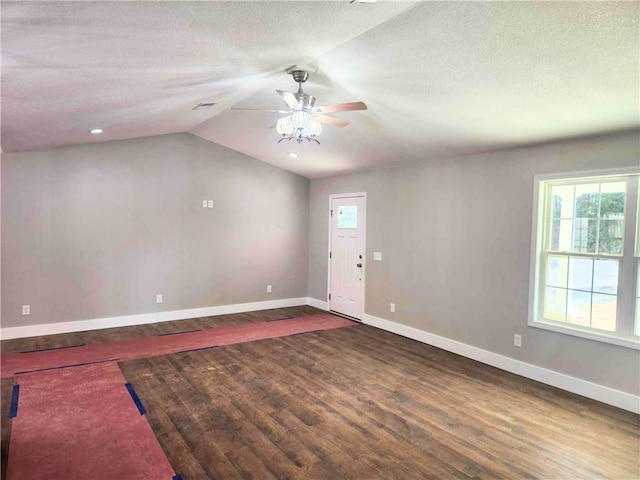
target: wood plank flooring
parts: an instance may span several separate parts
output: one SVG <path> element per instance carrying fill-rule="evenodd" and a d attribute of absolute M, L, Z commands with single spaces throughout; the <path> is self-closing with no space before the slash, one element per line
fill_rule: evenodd
<path fill-rule="evenodd" d="M 233 325 L 290 318 L 321 313 L 321 311 L 313 307 L 305 306 L 294 307 L 236 314 L 223 315 L 141 325 L 52 335 L 0 341 L 0 350 L 4 353 L 71 346 L 81 344 L 124 340 L 137 337 L 174 333 L 200 329 L 212 328 L 220 326 Z"/>
<path fill-rule="evenodd" d="M 172 465 L 184 479 L 336 479 L 517 478 L 640 478 L 640 417 L 365 325 L 120 363 L 120 368 L 147 408 L 147 417 Z M 194 320 L 221 325 L 317 313 L 311 306 Z M 7 448 L 5 428 L 12 381 L 2 382 L 2 452 Z M 140 327 L 148 334 L 168 333 L 157 328 L 184 330 L 202 327 L 184 321 Z M 61 346 L 63 336 L 58 339 L 32 340 L 28 347 L 8 343 L 12 351 Z M 140 331 L 117 331 L 116 338 Z M 110 331 L 101 331 L 99 339 L 109 338 Z"/>

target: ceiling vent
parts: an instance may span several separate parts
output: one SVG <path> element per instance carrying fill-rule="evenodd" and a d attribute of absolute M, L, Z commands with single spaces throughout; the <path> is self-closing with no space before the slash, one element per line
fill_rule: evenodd
<path fill-rule="evenodd" d="M 193 110 L 209 109 L 210 108 L 216 104 L 217 103 L 211 102 L 202 102 L 204 103 L 200 103 L 193 108 Z"/>

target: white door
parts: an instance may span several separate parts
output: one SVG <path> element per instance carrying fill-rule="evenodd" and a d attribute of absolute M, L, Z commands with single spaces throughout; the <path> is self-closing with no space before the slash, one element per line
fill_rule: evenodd
<path fill-rule="evenodd" d="M 364 308 L 365 240 L 365 230 L 366 226 L 365 207 L 365 196 L 353 196 L 351 197 L 335 197 L 331 199 L 330 265 L 329 298 L 329 308 L 333 311 L 359 319 L 363 318 Z"/>

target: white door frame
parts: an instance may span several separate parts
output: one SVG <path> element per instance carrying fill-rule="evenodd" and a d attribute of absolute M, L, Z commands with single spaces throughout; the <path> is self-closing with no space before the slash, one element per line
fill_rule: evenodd
<path fill-rule="evenodd" d="M 330 254 L 332 250 L 332 229 L 333 227 L 331 211 L 332 207 L 332 203 L 334 199 L 355 197 L 363 197 L 365 206 L 365 215 L 363 219 L 363 266 L 361 288 L 362 301 L 358 319 L 364 321 L 365 307 L 366 277 L 367 260 L 366 249 L 367 201 L 367 192 L 358 192 L 356 193 L 332 194 L 329 195 L 328 224 L 328 242 L 327 261 L 328 263 L 327 294 L 326 298 L 328 310 L 331 311 L 331 302 L 330 298 L 331 288 L 331 261 Z"/>

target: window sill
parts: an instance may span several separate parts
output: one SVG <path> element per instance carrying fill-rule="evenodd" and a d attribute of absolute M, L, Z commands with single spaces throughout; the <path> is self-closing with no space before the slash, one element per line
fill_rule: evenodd
<path fill-rule="evenodd" d="M 616 345 L 633 349 L 640 350 L 640 337 L 623 337 L 612 334 L 584 330 L 576 327 L 562 325 L 540 320 L 542 321 L 529 321 L 529 326 L 556 332 L 568 335 L 575 336 L 592 340 Z"/>

